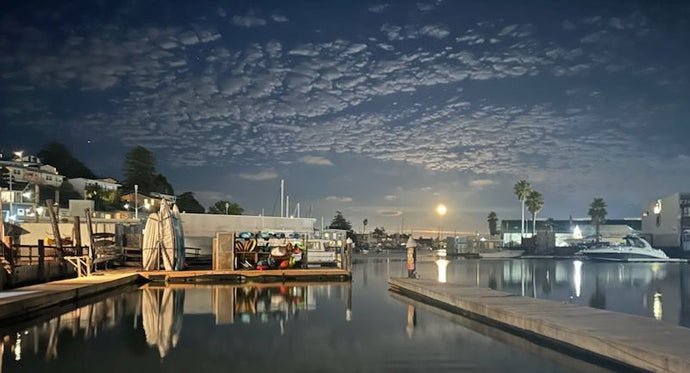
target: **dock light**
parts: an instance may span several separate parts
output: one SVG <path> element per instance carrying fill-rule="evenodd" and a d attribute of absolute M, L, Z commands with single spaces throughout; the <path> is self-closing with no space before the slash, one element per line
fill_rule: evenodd
<path fill-rule="evenodd" d="M 15 151 L 14 154 L 20 162 L 23 158 L 23 152 L 25 151 Z"/>
<path fill-rule="evenodd" d="M 122 206 L 127 210 L 129 210 L 130 205 L 127 203 Z"/>
<path fill-rule="evenodd" d="M 662 209 L 662 202 L 661 200 L 657 200 L 654 205 L 653 210 L 654 214 L 657 215 L 661 213 Z"/>
<path fill-rule="evenodd" d="M 22 193 L 22 196 L 25 198 L 31 198 L 32 194 L 31 190 L 26 192 Z"/>

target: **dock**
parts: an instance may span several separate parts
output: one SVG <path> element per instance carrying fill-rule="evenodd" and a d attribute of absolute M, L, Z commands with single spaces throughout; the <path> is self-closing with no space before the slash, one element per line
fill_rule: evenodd
<path fill-rule="evenodd" d="M 541 340 L 552 346 L 580 354 L 585 353 L 605 361 L 609 361 L 625 367 L 658 372 L 690 372 L 690 351 L 686 343 L 690 340 L 690 329 L 639 316 L 625 314 L 572 304 L 519 296 L 486 288 L 469 287 L 456 284 L 441 283 L 426 279 L 399 279 L 389 279 L 389 284 L 392 291 L 482 322 L 505 329 L 528 338 Z"/>
<path fill-rule="evenodd" d="M 19 320 L 33 317 L 44 311 L 63 305 L 76 303 L 81 300 L 127 285 L 137 283 L 141 277 L 132 269 L 122 269 L 103 272 L 92 276 L 55 281 L 8 290 L 0 292 L 0 320 Z"/>

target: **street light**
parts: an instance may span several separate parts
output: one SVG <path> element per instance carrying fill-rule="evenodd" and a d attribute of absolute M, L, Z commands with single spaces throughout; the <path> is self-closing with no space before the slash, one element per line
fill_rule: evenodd
<path fill-rule="evenodd" d="M 447 211 L 447 207 L 443 204 L 439 204 L 436 208 L 436 212 L 440 217 L 440 221 L 439 236 L 439 245 L 441 245 L 441 234 L 443 226 L 443 218 Z"/>

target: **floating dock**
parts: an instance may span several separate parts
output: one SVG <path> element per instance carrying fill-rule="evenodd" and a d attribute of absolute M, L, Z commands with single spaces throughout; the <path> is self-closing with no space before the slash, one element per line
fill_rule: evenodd
<path fill-rule="evenodd" d="M 51 308 L 69 304 L 74 304 L 83 299 L 130 284 L 138 282 L 142 278 L 132 269 L 123 269 L 104 272 L 87 277 L 75 278 L 51 282 L 2 291 L 0 293 L 0 320 L 17 320 L 31 318 Z"/>
<path fill-rule="evenodd" d="M 556 347 L 580 353 L 584 352 L 601 359 L 614 362 L 623 366 L 642 370 L 662 372 L 690 372 L 690 350 L 687 343 L 690 339 L 690 329 L 643 317 L 592 308 L 578 305 L 524 297 L 485 288 L 468 287 L 455 284 L 444 284 L 425 279 L 390 279 L 389 284 L 392 291 L 463 315 L 529 337 L 541 339 Z"/>

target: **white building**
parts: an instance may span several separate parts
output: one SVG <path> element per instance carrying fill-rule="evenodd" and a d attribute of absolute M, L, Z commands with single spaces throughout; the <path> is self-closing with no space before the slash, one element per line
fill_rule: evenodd
<path fill-rule="evenodd" d="M 99 179 L 74 178 L 72 179 L 68 179 L 68 181 L 73 187 L 75 191 L 79 193 L 85 198 L 87 198 L 86 193 L 88 187 L 96 186 L 105 191 L 112 192 L 117 191 L 121 184 L 117 183 L 117 181 L 111 178 Z"/>
<path fill-rule="evenodd" d="M 655 247 L 669 249 L 682 249 L 683 252 L 690 252 L 690 193 L 676 193 L 664 198 L 658 199 L 652 202 L 643 210 L 642 217 L 642 232 L 650 236 L 652 245 Z"/>
<path fill-rule="evenodd" d="M 6 168 L 9 172 L 10 183 L 47 185 L 59 188 L 65 177 L 60 175 L 55 167 L 48 165 L 41 165 L 39 158 L 33 157 L 25 157 L 21 160 L 17 159 L 9 161 L 5 160 L 0 160 L 0 167 Z"/>

